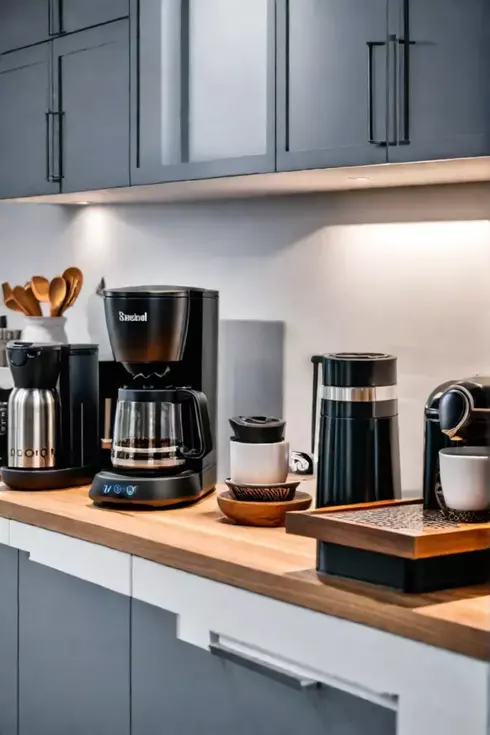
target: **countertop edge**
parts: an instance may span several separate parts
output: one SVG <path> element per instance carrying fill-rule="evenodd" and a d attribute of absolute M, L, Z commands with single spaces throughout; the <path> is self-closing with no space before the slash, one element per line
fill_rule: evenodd
<path fill-rule="evenodd" d="M 322 595 L 312 594 L 312 584 L 294 573 L 280 576 L 269 572 L 251 569 L 244 565 L 213 558 L 211 566 L 202 554 L 155 541 L 147 540 L 132 534 L 115 530 L 46 511 L 18 505 L 3 498 L 0 503 L 0 517 L 38 527 L 130 554 L 215 581 L 233 586 L 274 599 L 403 637 L 487 662 L 490 660 L 490 635 L 488 631 L 449 621 L 428 617 L 409 607 L 405 608 L 387 603 L 382 606 L 375 601 L 355 593 L 332 587 L 322 590 Z"/>

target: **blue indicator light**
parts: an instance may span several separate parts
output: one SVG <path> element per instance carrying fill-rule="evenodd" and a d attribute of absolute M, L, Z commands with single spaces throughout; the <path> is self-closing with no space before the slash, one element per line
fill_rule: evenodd
<path fill-rule="evenodd" d="M 112 485 L 108 484 L 104 484 L 104 488 L 103 493 L 105 494 L 109 494 L 112 488 Z"/>
<path fill-rule="evenodd" d="M 113 488 L 116 495 L 117 493 L 117 495 L 121 494 L 122 490 L 122 488 L 121 486 L 116 484 Z"/>
<path fill-rule="evenodd" d="M 128 497 L 132 497 L 136 493 L 137 487 L 138 486 L 132 485 L 128 485 L 126 488 L 126 494 Z"/>

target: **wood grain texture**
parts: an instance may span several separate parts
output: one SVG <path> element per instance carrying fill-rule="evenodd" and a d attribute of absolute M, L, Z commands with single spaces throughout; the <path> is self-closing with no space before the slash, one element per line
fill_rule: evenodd
<path fill-rule="evenodd" d="M 312 497 L 308 493 L 297 492 L 294 499 L 287 501 L 272 501 L 265 502 L 241 501 L 234 498 L 230 491 L 218 494 L 217 499 L 218 505 L 223 514 L 238 525 L 261 527 L 275 527 L 284 526 L 286 513 L 293 510 L 300 511 L 309 508 L 312 502 Z"/>
<path fill-rule="evenodd" d="M 212 495 L 194 506 L 177 510 L 128 512 L 96 508 L 90 503 L 87 487 L 60 491 L 40 492 L 19 492 L 0 489 L 0 516 L 54 531 L 136 555 L 159 563 L 280 600 L 487 661 L 490 657 L 490 613 L 483 602 L 470 615 L 463 603 L 487 599 L 490 595 L 490 585 L 419 595 L 405 595 L 390 589 L 348 580 L 318 576 L 315 571 L 315 540 L 287 535 L 282 527 L 271 529 L 237 526 L 224 520 Z M 460 612 L 449 606 L 455 602 L 463 602 Z M 431 614 L 423 614 L 426 608 Z"/>
<path fill-rule="evenodd" d="M 361 504 L 355 508 L 343 506 L 319 509 L 305 513 L 294 513 L 288 516 L 286 527 L 288 533 L 314 538 L 318 540 L 414 560 L 432 557 L 486 549 L 490 548 L 490 523 L 472 524 L 456 524 L 448 522 L 436 511 L 424 511 L 420 500 L 384 501 L 379 503 Z"/>

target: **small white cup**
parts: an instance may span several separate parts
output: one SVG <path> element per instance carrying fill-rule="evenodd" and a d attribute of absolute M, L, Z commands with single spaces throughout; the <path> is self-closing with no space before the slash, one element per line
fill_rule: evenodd
<path fill-rule="evenodd" d="M 238 484 L 275 484 L 287 481 L 289 470 L 289 442 L 285 441 L 272 443 L 244 443 L 231 440 L 230 445 L 230 466 L 231 480 Z"/>
<path fill-rule="evenodd" d="M 445 448 L 439 451 L 440 473 L 441 484 L 444 501 L 449 509 L 460 511 L 481 511 L 490 510 L 490 449 L 486 447 L 475 447 L 466 446 Z"/>

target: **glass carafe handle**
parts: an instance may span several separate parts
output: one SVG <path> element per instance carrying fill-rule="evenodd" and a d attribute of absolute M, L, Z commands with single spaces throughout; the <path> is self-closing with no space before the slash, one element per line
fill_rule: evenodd
<path fill-rule="evenodd" d="M 204 458 L 213 448 L 207 398 L 204 393 L 191 389 L 183 388 L 178 391 L 180 400 L 191 400 L 195 415 L 199 438 L 199 447 L 193 448 L 187 451 L 182 450 L 181 455 L 187 459 L 199 460 Z"/>

